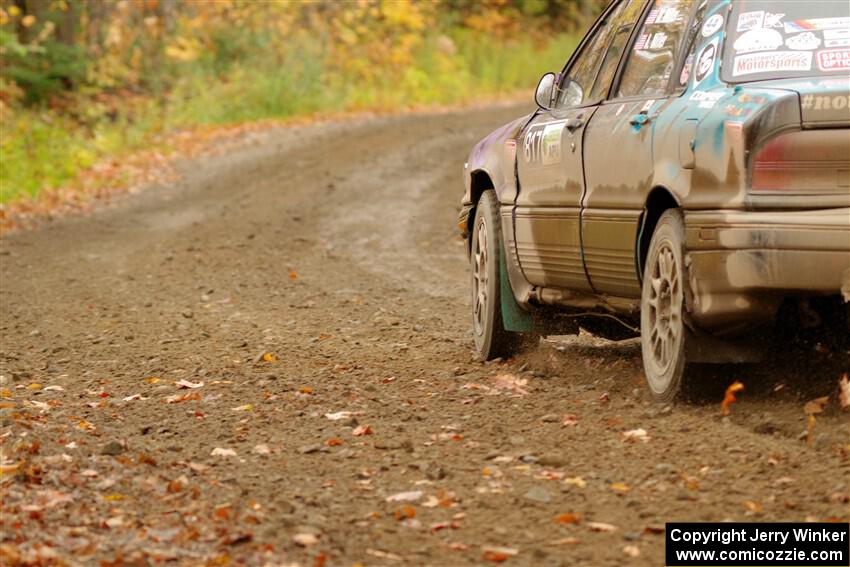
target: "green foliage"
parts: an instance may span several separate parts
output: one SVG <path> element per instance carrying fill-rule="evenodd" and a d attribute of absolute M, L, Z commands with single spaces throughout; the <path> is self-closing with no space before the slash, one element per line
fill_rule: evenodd
<path fill-rule="evenodd" d="M 26 102 L 31 104 L 46 100 L 52 95 L 62 93 L 85 78 L 87 67 L 85 51 L 79 46 L 67 45 L 54 40 L 49 40 L 38 46 L 24 46 L 13 39 L 7 43 L 10 34 L 4 33 L 1 37 L 8 52 L 3 62 L 3 78 L 14 81 L 26 94 Z"/>
<path fill-rule="evenodd" d="M 346 3 L 326 2 L 295 3 L 234 0 L 188 3 L 143 2 L 91 3 L 49 2 L 45 13 L 24 14 L 9 0 L 0 0 L 0 203 L 65 184 L 102 157 L 149 146 L 157 135 L 179 128 L 280 118 L 316 112 L 403 108 L 417 105 L 468 102 L 478 98 L 531 89 L 543 71 L 560 69 L 577 43 L 573 34 L 553 33 L 548 26 L 566 12 L 571 18 L 599 0 L 443 0 L 437 3 L 376 0 Z"/>

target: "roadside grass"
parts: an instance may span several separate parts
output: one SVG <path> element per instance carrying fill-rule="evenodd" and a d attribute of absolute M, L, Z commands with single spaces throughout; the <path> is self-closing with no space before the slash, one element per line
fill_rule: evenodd
<path fill-rule="evenodd" d="M 382 69 L 364 69 L 355 63 L 336 65 L 334 71 L 320 47 L 307 41 L 282 56 L 257 56 L 224 69 L 205 61 L 183 63 L 173 88 L 158 95 L 129 97 L 105 108 L 101 100 L 80 94 L 74 115 L 45 108 L 12 108 L 0 106 L 0 205 L 36 197 L 43 191 L 63 187 L 99 161 L 122 156 L 155 145 L 161 134 L 200 126 L 229 125 L 317 113 L 365 110 L 398 110 L 413 106 L 470 103 L 481 97 L 490 98 L 532 88 L 543 71 L 560 69 L 577 44 L 576 37 L 563 33 L 542 46 L 527 38 L 503 43 L 493 38 L 457 31 L 448 47 L 443 36 L 428 37 L 405 66 Z"/>

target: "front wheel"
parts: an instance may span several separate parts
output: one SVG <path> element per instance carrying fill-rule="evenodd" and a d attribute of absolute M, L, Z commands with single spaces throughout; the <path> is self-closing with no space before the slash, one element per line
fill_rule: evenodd
<path fill-rule="evenodd" d="M 500 256 L 503 251 L 497 199 L 494 190 L 487 190 L 482 195 L 478 203 L 471 233 L 471 248 L 470 259 L 472 276 L 471 281 L 473 316 L 473 332 L 476 351 L 485 360 L 513 355 L 516 349 L 517 339 L 516 334 L 506 330 L 503 323 L 501 305 L 501 287 Z"/>
<path fill-rule="evenodd" d="M 687 330 L 684 323 L 685 304 L 684 297 L 684 287 L 687 283 L 684 267 L 684 225 L 681 210 L 671 209 L 662 214 L 651 240 L 644 270 L 641 303 L 641 333 L 642 355 L 646 378 L 651 394 L 655 400 L 666 403 L 675 399 L 681 390 L 686 367 L 685 345 L 687 340 Z"/>

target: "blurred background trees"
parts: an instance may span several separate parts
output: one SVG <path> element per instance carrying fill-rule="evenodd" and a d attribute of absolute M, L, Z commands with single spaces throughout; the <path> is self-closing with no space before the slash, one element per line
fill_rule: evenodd
<path fill-rule="evenodd" d="M 134 149 L 162 131 L 202 124 L 233 123 L 329 110 L 390 109 L 414 105 L 458 102 L 531 88 L 541 72 L 562 66 L 584 29 L 601 10 L 607 0 L 448 0 L 415 2 L 399 0 L 300 1 L 218 0 L 0 0 L 0 117 L 3 137 L 0 141 L 0 202 L 64 182 L 101 155 Z"/>

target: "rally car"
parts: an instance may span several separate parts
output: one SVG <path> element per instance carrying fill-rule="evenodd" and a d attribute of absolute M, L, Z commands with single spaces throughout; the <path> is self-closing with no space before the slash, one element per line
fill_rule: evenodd
<path fill-rule="evenodd" d="M 545 73 L 535 91 L 537 110 L 497 129 L 473 148 L 466 165 L 459 227 L 468 244 L 471 272 L 473 334 L 476 351 L 485 359 L 512 355 L 523 335 L 573 332 L 580 327 L 611 339 L 640 335 L 648 389 L 658 401 L 675 399 L 695 363 L 755 361 L 763 351 L 757 340 L 774 323 L 781 306 L 795 300 L 803 311 L 809 303 L 832 297 L 840 307 L 850 300 L 850 3 L 826 1 L 780 2 L 761 0 L 615 0 L 606 8 L 559 74 Z"/>

